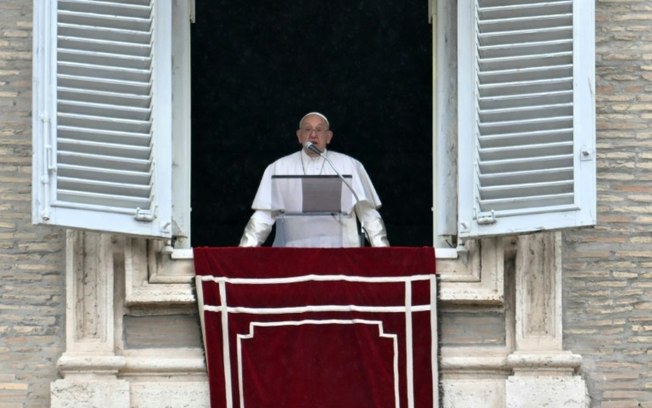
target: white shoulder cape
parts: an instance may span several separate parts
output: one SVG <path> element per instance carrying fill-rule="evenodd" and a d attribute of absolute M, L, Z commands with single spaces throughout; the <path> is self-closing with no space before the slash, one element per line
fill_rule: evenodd
<path fill-rule="evenodd" d="M 312 158 L 302 150 L 279 159 L 268 166 L 263 175 L 251 209 L 258 210 L 272 210 L 272 175 L 305 175 L 306 166 L 309 160 L 318 160 L 317 166 L 320 170 L 320 175 L 333 175 L 337 174 L 328 161 L 320 157 Z M 353 176 L 350 183 L 360 202 L 366 201 L 374 208 L 380 208 L 381 202 L 367 173 L 362 164 L 357 160 L 347 155 L 331 151 L 324 152 L 340 174 Z"/>

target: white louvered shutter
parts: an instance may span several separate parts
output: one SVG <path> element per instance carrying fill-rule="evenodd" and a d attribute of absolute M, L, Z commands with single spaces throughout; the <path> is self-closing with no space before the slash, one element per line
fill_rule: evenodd
<path fill-rule="evenodd" d="M 586 0 L 458 0 L 458 126 L 459 132 L 458 183 L 458 235 L 465 238 L 592 225 L 596 222 L 594 63 L 594 2 Z"/>
<path fill-rule="evenodd" d="M 59 0 L 34 2 L 34 21 L 33 222 L 38 223 L 156 237 L 169 237 L 171 233 L 171 52 L 170 38 L 171 2 L 167 0 Z"/>

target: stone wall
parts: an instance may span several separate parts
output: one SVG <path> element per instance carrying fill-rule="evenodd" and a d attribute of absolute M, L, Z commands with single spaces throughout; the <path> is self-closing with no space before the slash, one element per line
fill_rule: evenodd
<path fill-rule="evenodd" d="M 563 269 L 565 348 L 583 356 L 583 371 L 595 408 L 652 407 L 652 260 L 652 149 L 652 24 L 652 1 L 618 0 L 597 0 L 596 43 L 598 179 L 598 227 L 591 229 L 564 233 Z"/>
<path fill-rule="evenodd" d="M 65 293 L 64 276 L 64 233 L 58 229 L 38 228 L 31 225 L 31 98 L 32 2 L 28 0 L 0 1 L 0 406 L 4 408 L 49 407 L 50 383 L 57 377 L 56 362 L 64 349 Z"/>

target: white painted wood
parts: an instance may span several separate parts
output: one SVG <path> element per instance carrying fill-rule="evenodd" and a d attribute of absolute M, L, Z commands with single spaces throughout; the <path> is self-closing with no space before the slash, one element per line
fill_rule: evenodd
<path fill-rule="evenodd" d="M 444 237 L 457 234 L 457 200 L 456 196 L 457 182 L 457 133 L 456 110 L 457 78 L 455 74 L 456 64 L 456 33 L 457 23 L 451 16 L 455 15 L 455 3 L 448 1 L 437 1 L 433 7 L 436 13 L 433 23 L 433 70 L 437 73 L 433 81 L 433 128 L 434 132 L 433 143 L 433 211 L 434 237 L 433 241 L 438 248 L 445 246 Z"/>
<path fill-rule="evenodd" d="M 34 67 L 34 99 L 33 222 L 75 228 L 123 233 L 154 237 L 170 237 L 172 233 L 172 44 L 172 0 L 141 3 L 112 3 L 87 0 L 83 1 L 59 0 L 50 2 L 36 2 L 34 10 Z"/>
<path fill-rule="evenodd" d="M 594 225 L 596 220 L 594 61 L 594 8 L 592 2 L 573 0 L 497 6 L 475 0 L 459 0 L 458 5 L 458 115 L 459 142 L 458 163 L 458 236 L 465 238 Z"/>
<path fill-rule="evenodd" d="M 172 137 L 172 157 L 173 163 L 172 170 L 173 217 L 172 234 L 176 239 L 174 243 L 175 248 L 190 248 L 191 202 L 190 190 L 191 182 L 191 83 L 190 26 L 191 20 L 194 16 L 194 1 L 188 0 L 174 0 L 172 8 L 172 51 L 173 55 L 172 68 L 173 83 L 172 94 L 172 124 L 173 128 Z"/>

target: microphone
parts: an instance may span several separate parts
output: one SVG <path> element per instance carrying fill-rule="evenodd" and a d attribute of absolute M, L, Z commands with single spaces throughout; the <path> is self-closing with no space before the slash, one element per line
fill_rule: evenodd
<path fill-rule="evenodd" d="M 323 153 L 313 142 L 307 141 L 303 144 L 304 148 L 313 152 L 321 156 L 322 156 Z"/>
<path fill-rule="evenodd" d="M 325 160 L 330 166 L 341 180 L 346 187 L 351 191 L 354 197 L 356 206 L 360 201 L 359 197 L 356 192 L 350 184 L 336 168 L 328 157 L 312 142 L 306 141 L 303 145 L 305 149 L 309 150 L 317 154 Z M 363 225 L 360 222 L 359 229 L 359 233 L 360 246 L 364 248 L 364 240 L 367 235 Z"/>

